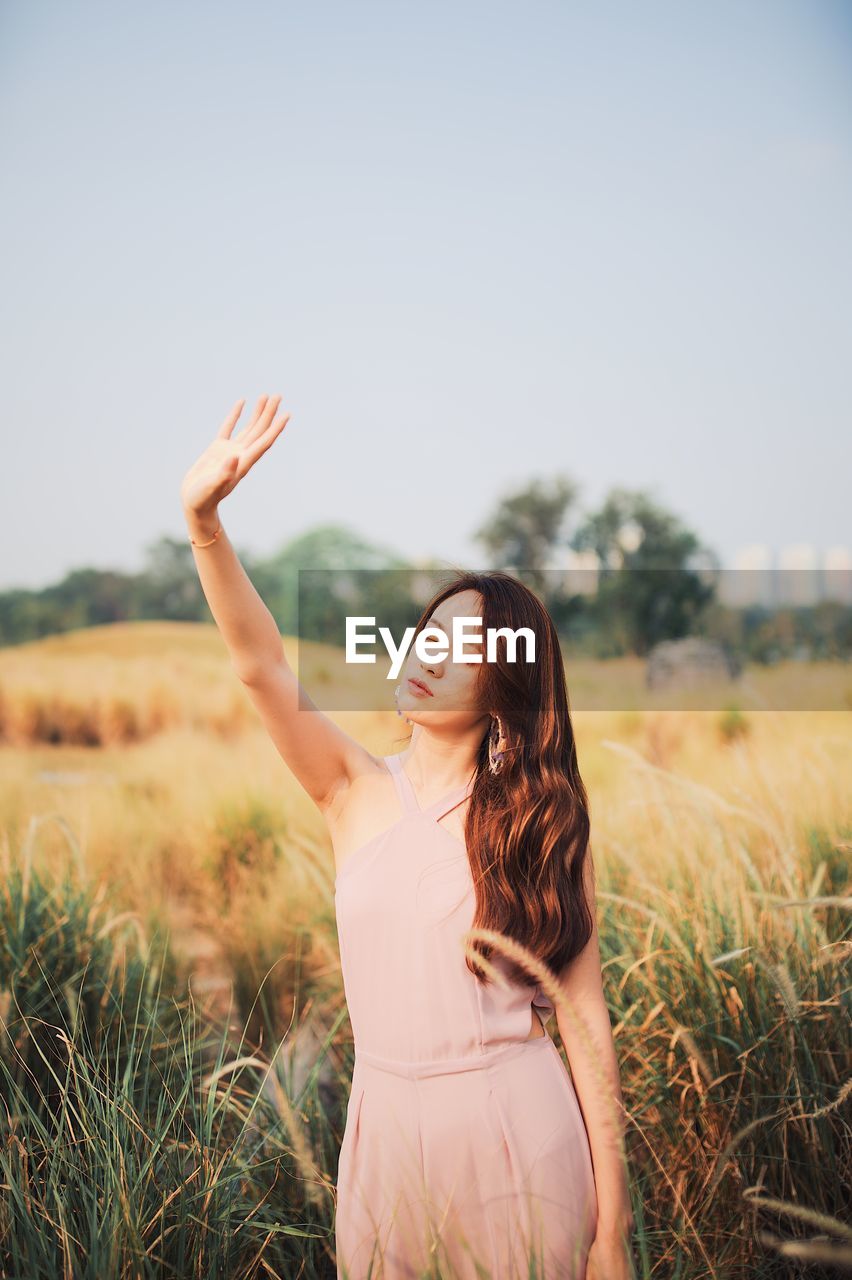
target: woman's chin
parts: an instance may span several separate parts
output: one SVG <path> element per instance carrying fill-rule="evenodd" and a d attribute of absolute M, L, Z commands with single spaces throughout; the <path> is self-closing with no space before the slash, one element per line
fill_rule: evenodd
<path fill-rule="evenodd" d="M 404 702 L 400 701 L 399 708 L 403 717 L 413 724 L 417 724 L 428 723 L 431 719 L 428 708 L 425 709 L 421 700 L 410 698 Z"/>

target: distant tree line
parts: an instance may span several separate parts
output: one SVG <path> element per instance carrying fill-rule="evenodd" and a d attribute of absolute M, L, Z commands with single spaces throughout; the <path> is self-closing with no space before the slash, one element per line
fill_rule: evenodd
<path fill-rule="evenodd" d="M 848 660 L 852 647 L 852 607 L 831 601 L 808 607 L 732 607 L 718 600 L 719 562 L 714 552 L 701 544 L 696 534 L 644 492 L 614 488 L 596 511 L 578 512 L 576 483 L 561 475 L 548 484 L 538 479 L 500 498 L 493 513 L 472 535 L 484 553 L 474 569 L 505 569 L 524 581 L 547 603 L 564 643 L 576 653 L 599 657 L 647 654 L 657 641 L 696 634 L 720 640 L 743 660 L 770 663 L 787 657 Z M 341 644 L 341 612 L 374 616 L 397 636 L 417 619 L 421 606 L 413 586 L 418 575 L 448 572 L 446 562 L 412 565 L 387 548 L 368 543 L 346 526 L 326 524 L 304 533 L 267 558 L 237 550 L 246 572 L 283 633 Z M 163 536 L 147 547 L 145 565 L 140 573 L 84 568 L 71 571 L 59 582 L 39 590 L 14 589 L 0 593 L 0 645 L 13 645 L 72 629 L 137 620 L 211 621 L 188 539 Z M 578 585 L 583 573 L 563 573 L 571 552 L 585 552 L 598 582 L 593 594 Z"/>

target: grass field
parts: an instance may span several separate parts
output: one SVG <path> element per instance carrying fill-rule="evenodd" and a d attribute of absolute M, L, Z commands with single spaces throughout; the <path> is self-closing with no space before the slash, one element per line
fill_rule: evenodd
<path fill-rule="evenodd" d="M 268 740 L 212 626 L 148 623 L 76 632 L 0 653 L 0 835 L 3 871 L 0 907 L 1 1274 L 11 1276 L 333 1276 L 334 1178 L 353 1058 L 334 925 L 332 856 L 322 820 Z M 849 992 L 852 711 L 757 710 L 732 703 L 719 710 L 574 711 L 580 766 L 590 797 L 605 985 L 630 1120 L 628 1139 L 640 1275 L 653 1277 L 833 1276 L 852 1269 Z M 334 718 L 375 752 L 398 749 L 401 723 L 394 714 L 352 711 Z M 569 663 L 569 689 L 612 683 L 614 673 Z M 627 692 L 641 688 L 641 664 L 624 662 L 616 676 Z M 772 673 L 751 673 L 764 702 L 772 703 Z M 327 656 L 306 646 L 305 663 L 324 664 Z"/>

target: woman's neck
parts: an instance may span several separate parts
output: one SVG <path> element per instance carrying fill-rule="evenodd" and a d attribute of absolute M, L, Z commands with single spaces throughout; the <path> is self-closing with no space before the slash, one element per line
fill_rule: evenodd
<path fill-rule="evenodd" d="M 466 785 L 476 769 L 478 749 L 483 735 L 479 729 L 465 734 L 440 735 L 419 725 L 415 725 L 410 743 L 403 755 L 406 771 L 414 785 L 423 788 L 450 790 L 457 786 Z"/>

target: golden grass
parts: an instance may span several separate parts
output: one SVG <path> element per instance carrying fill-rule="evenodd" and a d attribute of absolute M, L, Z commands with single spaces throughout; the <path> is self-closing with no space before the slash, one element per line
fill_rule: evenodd
<path fill-rule="evenodd" d="M 589 793 L 606 988 L 630 1117 L 634 1166 L 641 1170 L 641 1197 L 661 1275 L 678 1251 L 698 1259 L 710 1276 L 715 1249 L 741 1262 L 772 1233 L 760 1233 L 747 1188 L 764 1184 L 817 1210 L 824 1125 L 850 1087 L 841 1044 L 821 1037 L 837 1016 L 850 944 L 839 936 L 849 903 L 851 711 L 741 711 L 733 721 L 725 711 L 624 711 L 574 711 L 581 771 Z M 175 923 L 186 904 L 223 950 L 243 1018 L 263 987 L 276 1039 L 310 1016 L 326 1029 L 340 1021 L 343 1000 L 334 924 L 332 851 L 319 813 L 288 771 L 262 727 L 213 627 L 156 623 L 80 631 L 0 654 L 4 741 L 0 746 L 0 826 L 17 845 L 37 815 L 40 863 L 67 861 L 70 829 L 88 876 L 109 884 L 119 908 L 140 912 L 147 928 Z M 395 751 L 403 728 L 395 714 L 348 712 L 333 717 L 372 751 Z M 749 1113 L 750 1070 L 769 1047 L 779 1097 L 756 1118 Z M 802 1176 L 760 1147 L 780 1127 L 812 1167 Z M 50 746 L 33 725 L 54 724 L 58 744 Z M 74 737 L 80 724 L 92 725 L 93 747 Z M 807 1043 L 808 1073 L 798 1054 Z"/>
<path fill-rule="evenodd" d="M 39 743 L 104 747 L 142 741 L 170 729 L 195 729 L 229 739 L 254 725 L 254 714 L 235 677 L 220 635 L 214 626 L 194 623 L 140 622 L 79 630 L 0 650 L 0 743 L 23 747 Z M 721 730 L 737 737 L 742 712 L 824 707 L 852 710 L 852 678 L 847 665 L 785 663 L 771 669 L 748 668 L 740 682 L 676 692 L 649 692 L 644 688 L 645 661 L 634 658 L 597 662 L 568 656 L 567 668 L 572 707 L 578 713 L 600 710 L 627 727 L 652 712 L 675 711 L 675 720 L 652 719 L 650 733 L 682 735 L 682 712 L 714 708 L 728 715 Z M 303 661 L 305 686 L 321 706 L 392 706 L 391 686 L 379 662 L 374 669 L 360 667 L 356 690 L 338 653 L 329 646 L 283 638 L 284 649 L 296 672 Z"/>

